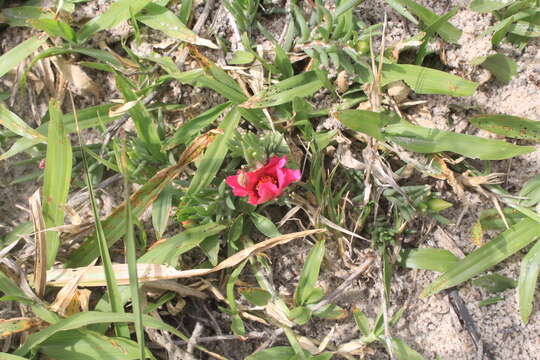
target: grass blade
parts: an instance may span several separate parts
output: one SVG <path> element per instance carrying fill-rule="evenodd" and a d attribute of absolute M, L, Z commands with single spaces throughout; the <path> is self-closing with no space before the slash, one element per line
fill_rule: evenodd
<path fill-rule="evenodd" d="M 385 64 L 383 67 L 382 80 L 381 85 L 386 85 L 394 81 L 403 80 L 418 94 L 438 94 L 454 96 L 469 96 L 474 93 L 479 84 L 448 73 L 441 71 L 416 65 L 402 64 Z"/>
<path fill-rule="evenodd" d="M 187 229 L 176 235 L 158 244 L 153 246 L 143 255 L 139 259 L 138 263 L 153 264 L 168 264 L 172 266 L 176 266 L 178 262 L 178 257 L 184 253 L 199 245 L 204 240 L 208 237 L 215 235 L 227 228 L 223 225 L 212 223 L 207 224 Z"/>
<path fill-rule="evenodd" d="M 11 131 L 18 135 L 31 140 L 43 143 L 47 142 L 46 141 L 46 137 L 28 125 L 20 118 L 15 114 L 8 110 L 8 109 L 4 104 L 0 104 L 0 125 L 2 125 Z"/>
<path fill-rule="evenodd" d="M 215 133 L 210 133 L 201 136 L 194 140 L 190 146 L 185 150 L 176 164 L 160 171 L 130 197 L 130 201 L 133 211 L 133 217 L 140 217 L 149 205 L 150 206 L 157 197 L 171 182 L 175 178 L 184 170 L 186 165 L 198 157 L 201 153 L 215 138 Z M 103 229 L 108 236 L 107 240 L 110 247 L 124 235 L 126 227 L 124 212 L 125 202 L 113 211 L 103 222 Z M 96 235 L 93 235 L 80 247 L 72 253 L 67 262 L 66 267 L 74 267 L 87 265 L 98 256 Z"/>
<path fill-rule="evenodd" d="M 39 38 L 34 36 L 18 45 L 1 56 L 0 57 L 0 77 L 4 76 L 10 70 L 21 63 L 24 59 L 38 49 L 42 45 L 46 42 L 47 38 Z"/>
<path fill-rule="evenodd" d="M 489 139 L 430 128 L 426 128 L 406 123 L 387 125 L 382 131 L 386 139 L 392 141 L 409 150 L 422 153 L 433 153 L 445 151 L 450 151 L 471 158 L 475 158 L 483 160 L 498 160 L 510 158 L 515 156 L 532 152 L 536 149 L 531 146 L 519 146 L 499 140 Z"/>
<path fill-rule="evenodd" d="M 140 360 L 145 360 L 145 349 L 143 316 L 143 312 L 141 303 L 138 279 L 137 264 L 136 246 L 134 234 L 131 204 L 129 200 L 129 187 L 127 167 L 127 162 L 125 148 L 125 139 L 123 139 L 121 158 L 120 164 L 124 181 L 124 190 L 126 227 L 125 246 L 126 248 L 130 287 L 132 298 L 133 311 L 135 318 L 135 327 L 137 342 L 139 346 L 140 356 Z"/>
<path fill-rule="evenodd" d="M 29 204 L 32 221 L 34 225 L 35 241 L 34 274 L 34 288 L 38 297 L 42 298 L 44 294 L 46 282 L 47 258 L 47 245 L 44 232 L 42 231 L 46 228 L 42 212 L 42 207 L 38 189 L 29 199 Z"/>
<path fill-rule="evenodd" d="M 25 343 L 14 352 L 15 355 L 24 356 L 31 350 L 45 341 L 58 332 L 77 329 L 93 324 L 108 323 L 122 323 L 134 321 L 134 316 L 130 314 L 123 314 L 112 312 L 105 312 L 89 311 L 76 314 L 70 317 L 61 320 L 45 329 L 30 335 Z M 144 325 L 150 328 L 166 330 L 187 341 L 187 337 L 173 327 L 162 322 L 147 315 L 143 315 Z"/>
<path fill-rule="evenodd" d="M 50 228 L 62 225 L 64 224 L 64 210 L 69 190 L 71 180 L 72 162 L 72 150 L 70 140 L 65 130 L 63 122 L 63 118 L 58 101 L 54 99 L 49 104 L 50 124 L 48 130 L 48 142 L 44 175 L 43 194 L 43 215 L 46 227 Z M 49 231 L 46 234 L 47 250 L 47 268 L 51 267 L 54 263 L 59 246 L 59 232 Z"/>
<path fill-rule="evenodd" d="M 417 249 L 406 249 L 401 252 L 401 265 L 408 268 L 422 269 L 440 272 L 446 272 L 452 269 L 460 260 L 448 250 L 436 248 L 419 248 Z"/>
<path fill-rule="evenodd" d="M 530 315 L 533 309 L 533 300 L 536 289 L 537 281 L 540 268 L 540 240 L 532 247 L 522 261 L 518 283 L 518 287 L 519 309 L 522 321 L 526 324 L 528 323 Z"/>
<path fill-rule="evenodd" d="M 233 108 L 224 118 L 219 128 L 223 133 L 209 147 L 201 160 L 196 173 L 193 177 L 189 187 L 186 192 L 186 196 L 191 196 L 196 194 L 202 189 L 208 186 L 214 179 L 223 162 L 228 150 L 228 144 L 235 132 L 240 120 L 240 114 L 237 108 Z"/>
<path fill-rule="evenodd" d="M 84 142 L 82 140 L 79 127 L 77 126 L 77 137 L 82 150 L 82 160 L 84 168 L 85 178 L 93 213 L 95 225 L 96 237 L 98 244 L 99 253 L 102 260 L 107 286 L 107 293 L 112 311 L 116 313 L 124 313 L 123 305 L 118 285 L 116 281 L 115 274 L 113 270 L 112 263 L 108 249 L 106 236 L 101 222 L 89 169 L 86 157 Z M 126 324 L 116 325 L 116 335 L 129 338 L 130 334 Z M 72 107 L 75 112 L 75 106 L 71 95 Z M 76 125 L 78 125 L 77 118 L 75 115 Z"/>
<path fill-rule="evenodd" d="M 139 21 L 152 28 L 163 32 L 169 36 L 176 39 L 196 45 L 208 47 L 216 50 L 219 47 L 209 40 L 201 38 L 188 28 L 180 20 L 173 12 L 164 7 L 157 4 L 150 3 L 145 8 L 143 12 L 139 13 L 136 17 Z"/>
<path fill-rule="evenodd" d="M 315 71 L 309 71 L 282 81 L 276 84 L 264 89 L 259 93 L 253 96 L 241 105 L 241 107 L 250 109 L 257 108 L 261 108 L 275 106 L 292 101 L 296 97 L 303 97 L 311 95 L 323 86 L 323 83 L 317 75 Z"/>
<path fill-rule="evenodd" d="M 485 245 L 474 251 L 461 260 L 451 269 L 442 275 L 424 289 L 421 294 L 421 298 L 433 295 L 445 289 L 455 286 L 492 267 L 501 262 L 537 239 L 540 235 L 540 224 L 530 219 L 526 218 L 499 235 Z"/>
<path fill-rule="evenodd" d="M 492 115 L 480 115 L 472 118 L 468 121 L 476 127 L 482 129 L 492 132 L 496 134 L 512 138 L 525 139 L 540 142 L 540 124 L 538 121 L 502 114 L 496 114 Z"/>
<path fill-rule="evenodd" d="M 109 29 L 130 18 L 131 14 L 136 14 L 153 0 L 119 0 L 111 4 L 111 5 L 105 12 L 89 21 L 81 28 L 77 34 L 77 40 L 81 43 L 83 42 L 94 34 L 102 30 Z"/>

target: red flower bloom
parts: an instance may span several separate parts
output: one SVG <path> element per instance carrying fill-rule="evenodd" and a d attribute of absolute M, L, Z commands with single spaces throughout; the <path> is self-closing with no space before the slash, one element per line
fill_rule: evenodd
<path fill-rule="evenodd" d="M 253 171 L 249 172 L 239 170 L 237 175 L 227 177 L 226 182 L 233 190 L 234 195 L 242 197 L 249 196 L 248 202 L 253 205 L 258 205 L 280 196 L 285 188 L 293 182 L 300 180 L 301 176 L 300 170 L 289 169 L 284 167 L 287 161 L 287 156 L 280 157 L 274 156 L 267 164 Z"/>

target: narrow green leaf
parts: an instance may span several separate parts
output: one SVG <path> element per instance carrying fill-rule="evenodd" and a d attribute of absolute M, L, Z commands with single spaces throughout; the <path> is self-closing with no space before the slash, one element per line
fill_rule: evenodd
<path fill-rule="evenodd" d="M 359 309 L 355 308 L 353 311 L 353 316 L 356 324 L 360 331 L 363 336 L 369 336 L 370 332 L 370 325 L 369 320 L 365 314 Z"/>
<path fill-rule="evenodd" d="M 248 64 L 254 61 L 255 59 L 254 55 L 250 52 L 239 50 L 234 53 L 232 59 L 227 63 L 234 65 L 239 65 Z"/>
<path fill-rule="evenodd" d="M 451 269 L 442 275 L 424 289 L 421 294 L 421 297 L 431 296 L 445 289 L 455 286 L 496 265 L 534 241 L 540 236 L 540 224 L 530 219 L 526 218 L 499 235 L 488 243 L 471 253 L 461 260 Z"/>
<path fill-rule="evenodd" d="M 5 105 L 0 103 L 0 125 L 2 125 L 11 131 L 20 136 L 24 137 L 33 141 L 37 141 L 42 143 L 46 143 L 46 137 L 42 134 L 28 125 L 27 125 L 25 121 L 9 110 Z"/>
<path fill-rule="evenodd" d="M 108 124 L 119 117 L 108 117 L 108 111 L 115 104 L 106 104 L 90 107 L 76 112 L 79 122 L 80 129 L 84 129 L 96 126 L 102 124 Z M 35 145 L 40 143 L 40 141 L 29 139 L 25 137 L 16 141 L 8 151 L 0 155 L 0 160 L 4 160 L 21 152 Z M 63 117 L 65 131 L 72 134 L 75 130 L 74 116 L 73 113 L 66 113 Z M 48 113 L 42 120 L 42 125 L 37 128 L 36 131 L 44 136 L 47 134 L 50 121 L 50 117 Z"/>
<path fill-rule="evenodd" d="M 197 45 L 204 46 L 214 49 L 219 48 L 209 40 L 201 38 L 188 28 L 185 25 L 173 12 L 162 6 L 150 2 L 136 17 L 139 21 L 152 28 L 163 32 L 171 37 L 179 40 Z"/>
<path fill-rule="evenodd" d="M 488 56 L 476 58 L 471 61 L 471 65 L 479 65 L 488 70 L 500 81 L 506 84 L 517 74 L 518 66 L 511 58 L 502 54 L 496 54 Z"/>
<path fill-rule="evenodd" d="M 31 19 L 27 22 L 35 28 L 39 30 L 45 31 L 49 36 L 54 37 L 60 37 L 72 43 L 76 43 L 76 34 L 74 30 L 67 24 L 61 21 L 53 19 L 41 18 Z"/>
<path fill-rule="evenodd" d="M 382 112 L 375 112 L 364 110 L 344 110 L 337 113 L 336 116 L 343 124 L 352 129 L 366 134 L 373 137 L 378 140 L 383 141 L 385 140 L 384 136 L 381 130 L 387 125 L 400 123 L 402 121 L 396 113 L 384 111 Z"/>
<path fill-rule="evenodd" d="M 84 331 L 76 330 L 62 331 L 55 334 L 45 341 L 39 346 L 39 352 L 51 359 L 83 359 L 88 360 L 92 359 L 123 360 L 137 360 L 141 358 L 137 345 L 134 341 L 125 338 L 117 337 L 108 337 L 93 331 L 86 329 Z M 149 351 L 145 349 L 145 358 L 151 357 Z"/>
<path fill-rule="evenodd" d="M 201 190 L 209 185 L 214 179 L 224 160 L 228 150 L 228 144 L 236 131 L 236 129 L 240 120 L 240 114 L 237 108 L 233 108 L 224 118 L 219 127 L 223 132 L 208 148 L 201 160 L 198 166 L 197 171 L 193 177 L 189 187 L 186 193 L 187 196 L 191 196 L 197 194 Z"/>
<path fill-rule="evenodd" d="M 393 350 L 397 360 L 424 360 L 424 357 L 417 352 L 411 348 L 402 340 L 393 336 L 391 340 Z"/>
<path fill-rule="evenodd" d="M 435 248 L 420 248 L 416 249 L 410 249 L 402 250 L 401 255 L 401 266 L 409 268 L 421 269 L 440 272 L 444 272 L 448 271 L 459 262 L 459 259 L 448 250 Z"/>
<path fill-rule="evenodd" d="M 176 132 L 168 139 L 164 145 L 164 150 L 169 150 L 179 145 L 185 144 L 200 131 L 217 119 L 227 108 L 231 106 L 231 102 L 226 102 L 226 103 L 213 107 L 190 120 L 184 124 L 182 124 Z"/>
<path fill-rule="evenodd" d="M 396 0 L 406 7 L 425 24 L 426 27 L 429 27 L 439 19 L 439 16 L 428 9 L 420 5 L 412 0 Z M 448 42 L 456 44 L 461 37 L 462 31 L 457 28 L 448 22 L 446 22 L 440 26 L 437 32 L 442 38 Z"/>
<path fill-rule="evenodd" d="M 153 247 L 139 258 L 138 262 L 146 264 L 167 264 L 173 266 L 177 265 L 179 256 L 197 246 L 206 238 L 217 234 L 227 228 L 223 225 L 212 223 L 207 224 L 187 229 L 159 244 Z"/>
<path fill-rule="evenodd" d="M 264 216 L 254 212 L 250 214 L 252 222 L 259 231 L 266 236 L 270 238 L 279 236 L 283 235 L 279 231 L 276 226 L 271 220 Z"/>
<path fill-rule="evenodd" d="M 408 11 L 404 5 L 399 2 L 399 0 L 385 0 L 385 2 L 389 5 L 397 12 L 416 25 L 420 24 L 419 23 L 417 19 Z"/>
<path fill-rule="evenodd" d="M 540 241 L 538 241 L 529 251 L 522 260 L 519 278 L 518 281 L 518 287 L 519 309 L 523 323 L 527 324 L 533 308 L 533 301 L 536 290 L 537 281 L 540 268 Z"/>
<path fill-rule="evenodd" d="M 161 152 L 161 143 L 156 122 L 153 116 L 140 101 L 137 104 L 130 108 L 128 111 L 134 122 L 137 134 L 144 143 L 150 153 L 158 160 L 163 159 L 163 155 Z M 139 98 L 132 88 L 128 80 L 118 73 L 116 79 L 116 84 L 118 89 L 122 94 L 126 102 L 135 101 Z"/>
<path fill-rule="evenodd" d="M 490 12 L 501 9 L 511 4 L 513 2 L 506 0 L 472 0 L 469 6 L 471 10 L 478 12 Z"/>
<path fill-rule="evenodd" d="M 501 114 L 495 114 L 491 115 L 482 115 L 476 116 L 470 119 L 470 123 L 476 127 L 507 137 L 530 140 L 540 142 L 540 122 L 519 117 Z"/>
<path fill-rule="evenodd" d="M 521 197 L 524 197 L 528 198 L 524 200 L 520 200 L 519 204 L 525 207 L 531 207 L 535 205 L 540 202 L 540 174 L 538 174 L 524 184 L 518 195 Z"/>
<path fill-rule="evenodd" d="M 339 2 L 339 6 L 336 9 L 334 15 L 336 18 L 341 15 L 357 6 L 363 2 L 365 0 L 344 0 Z"/>
<path fill-rule="evenodd" d="M 231 328 L 235 335 L 245 335 L 245 328 L 242 320 L 239 315 L 236 301 L 236 297 L 234 291 L 234 287 L 237 280 L 245 266 L 248 260 L 245 260 L 234 269 L 231 274 L 227 282 L 226 287 L 226 295 L 227 301 L 229 305 L 231 314 L 233 317 L 233 322 Z"/>
<path fill-rule="evenodd" d="M 140 360 L 146 359 L 145 352 L 145 343 L 144 332 L 143 313 L 141 301 L 137 267 L 136 243 L 134 234 L 133 223 L 133 217 L 130 200 L 128 174 L 125 161 L 126 156 L 125 151 L 125 142 L 122 147 L 123 151 L 120 162 L 122 175 L 124 179 L 124 194 L 126 225 L 126 234 L 124 241 L 127 256 L 128 270 L 133 311 L 135 319 L 135 329 L 138 346 L 139 348 Z M 161 195 L 171 193 L 165 189 Z M 164 222 L 166 227 L 168 214 L 167 213 Z M 106 240 L 103 245 L 107 246 Z"/>
<path fill-rule="evenodd" d="M 499 140 L 489 139 L 430 128 L 426 128 L 406 123 L 387 125 L 382 131 L 386 139 L 392 141 L 409 150 L 422 153 L 433 153 L 445 151 L 450 151 L 471 158 L 475 158 L 483 160 L 498 160 L 510 158 L 519 155 L 532 152 L 536 149 L 531 146 L 519 146 Z"/>
<path fill-rule="evenodd" d="M 47 38 L 39 38 L 35 36 L 26 40 L 10 50 L 1 56 L 0 57 L 0 77 L 4 76 L 6 73 L 21 63 L 24 59 L 30 55 L 46 42 Z"/>
<path fill-rule="evenodd" d="M 111 6 L 103 13 L 93 18 L 82 27 L 77 34 L 77 38 L 79 42 L 83 42 L 96 33 L 105 29 L 109 29 L 130 18 L 132 14 L 136 14 L 149 4 L 153 0 L 117 0 L 111 4 Z"/>
<path fill-rule="evenodd" d="M 485 275 L 475 279 L 472 281 L 472 285 L 481 287 L 485 289 L 489 292 L 496 293 L 504 291 L 508 289 L 514 288 L 518 285 L 516 281 L 507 277 L 495 273 L 491 274 Z"/>
<path fill-rule="evenodd" d="M 98 209 L 95 195 L 89 169 L 83 142 L 78 127 L 77 134 L 79 143 L 82 149 L 82 157 L 86 183 L 88 190 L 94 218 L 94 223 L 95 231 L 99 252 L 103 265 L 107 287 L 107 295 L 112 311 L 119 313 L 124 313 L 123 305 L 114 271 L 112 267 L 112 262 L 107 243 L 107 239 L 100 218 L 100 213 Z M 129 338 L 130 334 L 126 324 L 116 324 L 115 328 L 117 337 L 118 336 Z M 52 140 L 49 136 L 49 141 L 53 141 Z M 75 116 L 76 123 L 78 120 Z"/>
<path fill-rule="evenodd" d="M 320 268 L 325 252 L 325 240 L 320 240 L 313 246 L 308 255 L 304 264 L 297 287 L 294 294 L 294 300 L 297 305 L 305 305 L 307 300 L 315 289 L 315 285 L 319 276 Z"/>
<path fill-rule="evenodd" d="M 18 7 L 5 8 L 0 11 L 0 19 L 4 22 L 11 26 L 19 26 L 21 27 L 26 26 L 30 25 L 26 22 L 30 19 L 39 18 L 52 18 L 54 14 L 47 14 L 42 7 L 34 6 L 16 6 Z"/>
<path fill-rule="evenodd" d="M 247 300 L 251 303 L 257 306 L 264 306 L 272 299 L 272 294 L 267 291 L 263 289 L 257 288 L 246 288 L 239 290 L 239 293 Z"/>
<path fill-rule="evenodd" d="M 317 75 L 315 71 L 309 71 L 282 81 L 274 85 L 268 87 L 264 89 L 259 93 L 253 96 L 241 105 L 244 108 L 261 108 L 275 106 L 292 101 L 294 97 L 305 97 L 311 95 L 324 85 Z"/>
<path fill-rule="evenodd" d="M 152 205 L 152 222 L 156 235 L 156 239 L 160 240 L 167 226 L 168 221 L 169 217 L 169 213 L 172 207 L 173 188 L 168 187 L 160 194 L 156 200 Z"/>
<path fill-rule="evenodd" d="M 48 141 L 44 175 L 43 194 L 42 205 L 43 203 L 43 215 L 46 227 L 50 228 L 62 225 L 64 224 L 64 211 L 70 186 L 72 166 L 72 150 L 70 140 L 65 130 L 63 122 L 63 118 L 58 101 L 52 99 L 49 104 L 50 124 L 48 131 Z M 50 268 L 55 261 L 60 242 L 59 237 L 59 233 L 55 231 L 46 231 L 47 255 L 47 267 Z"/>
<path fill-rule="evenodd" d="M 14 355 L 8 353 L 0 352 L 0 360 L 27 360 L 29 359 L 20 356 Z"/>
<path fill-rule="evenodd" d="M 383 86 L 395 81 L 402 80 L 417 93 L 422 94 L 440 94 L 454 96 L 469 96 L 474 93 L 479 84 L 442 71 L 416 65 L 402 64 L 384 64 L 383 68 L 381 85 Z"/>
<path fill-rule="evenodd" d="M 64 331 L 78 329 L 88 325 L 104 323 L 115 323 L 134 322 L 134 316 L 131 314 L 124 314 L 109 312 L 88 311 L 86 312 L 78 313 L 67 318 L 61 320 L 38 332 L 29 335 L 25 343 L 20 346 L 14 353 L 15 355 L 24 356 L 31 350 L 59 332 Z M 143 319 L 146 327 L 168 331 L 184 340 L 188 340 L 188 338 L 173 327 L 148 315 L 144 315 Z"/>
<path fill-rule="evenodd" d="M 295 354 L 293 348 L 289 346 L 279 346 L 259 351 L 249 356 L 244 360 L 278 360 L 276 359 L 290 360 Z"/>

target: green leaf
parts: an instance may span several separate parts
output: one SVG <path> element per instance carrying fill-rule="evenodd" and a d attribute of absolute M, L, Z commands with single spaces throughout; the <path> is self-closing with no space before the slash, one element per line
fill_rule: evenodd
<path fill-rule="evenodd" d="M 159 244 L 153 247 L 139 258 L 138 262 L 146 264 L 167 264 L 172 266 L 176 266 L 178 262 L 178 257 L 197 246 L 206 238 L 217 234 L 226 228 L 224 225 L 220 225 L 213 223 L 209 223 L 207 224 L 187 229 Z"/>
<path fill-rule="evenodd" d="M 380 112 L 375 112 L 364 110 L 344 110 L 337 113 L 336 116 L 338 120 L 351 129 L 364 133 L 380 141 L 384 141 L 385 139 L 384 135 L 381 130 L 388 125 L 400 123 L 402 121 L 396 113 L 386 111 Z"/>
<path fill-rule="evenodd" d="M 426 128 L 406 123 L 387 125 L 382 131 L 386 139 L 392 141 L 409 150 L 422 153 L 433 153 L 445 151 L 450 151 L 471 158 L 475 158 L 483 160 L 498 160 L 510 158 L 519 155 L 532 152 L 536 149 L 531 146 L 518 146 L 499 140 L 489 139 L 430 128 Z"/>
<path fill-rule="evenodd" d="M 292 347 L 288 346 L 279 346 L 260 351 L 253 354 L 245 358 L 245 360 L 291 360 L 292 357 L 295 356 L 295 352 Z"/>
<path fill-rule="evenodd" d="M 352 9 L 362 3 L 365 0 L 343 0 L 339 2 L 339 6 L 337 6 L 336 11 L 335 9 L 334 15 L 336 18 L 341 15 Z"/>
<path fill-rule="evenodd" d="M 78 41 L 83 42 L 99 31 L 111 28 L 130 18 L 132 14 L 136 14 L 149 4 L 153 0 L 117 0 L 103 13 L 93 18 L 82 27 L 77 34 Z"/>
<path fill-rule="evenodd" d="M 233 320 L 231 328 L 236 335 L 245 335 L 245 329 L 244 324 L 240 316 L 238 311 L 234 289 L 235 284 L 244 268 L 247 263 L 247 260 L 245 260 L 233 270 L 227 282 L 226 287 L 226 295 L 227 301 L 230 307 L 230 312 L 233 318 Z"/>
<path fill-rule="evenodd" d="M 310 319 L 312 314 L 311 310 L 304 306 L 299 306 L 297 307 L 292 309 L 289 314 L 289 318 L 299 325 L 303 325 L 307 323 Z"/>
<path fill-rule="evenodd" d="M 86 312 L 78 313 L 67 318 L 61 320 L 38 332 L 29 335 L 25 343 L 20 346 L 13 354 L 24 356 L 32 349 L 41 344 L 52 336 L 62 331 L 78 329 L 92 324 L 109 323 L 120 323 L 133 322 L 135 317 L 131 314 L 124 314 L 109 312 L 88 311 Z M 167 324 L 148 315 L 144 315 L 143 319 L 146 327 L 168 331 L 186 341 L 187 337 L 181 333 L 175 328 Z"/>
<path fill-rule="evenodd" d="M 49 102 L 50 124 L 47 137 L 48 141 L 44 174 L 43 195 L 43 215 L 46 227 L 50 228 L 62 225 L 64 224 L 64 211 L 70 186 L 72 166 L 72 150 L 70 140 L 65 130 L 63 122 L 63 116 L 61 112 L 59 103 L 54 99 Z M 54 263 L 59 246 L 59 233 L 55 231 L 46 231 L 47 255 L 47 268 L 51 267 Z"/>
<path fill-rule="evenodd" d="M 455 286 L 496 265 L 534 241 L 540 236 L 540 224 L 530 219 L 526 218 L 511 227 L 483 246 L 471 253 L 461 260 L 451 269 L 442 275 L 424 289 L 421 294 L 421 297 L 431 296 L 445 289 Z"/>
<path fill-rule="evenodd" d="M 513 2 L 506 0 L 473 0 L 469 5 L 470 9 L 477 12 L 490 12 L 501 9 L 511 4 Z"/>
<path fill-rule="evenodd" d="M 506 230 L 506 225 L 497 209 L 493 208 L 484 210 L 480 213 L 479 220 L 478 220 L 480 224 L 482 229 L 487 230 Z M 513 225 L 520 221 L 525 216 L 517 210 L 512 208 L 503 208 L 502 211 L 508 224 Z"/>
<path fill-rule="evenodd" d="M 401 258 L 401 266 L 409 268 L 429 270 L 431 271 L 444 272 L 448 271 L 458 263 L 459 259 L 448 250 L 435 248 L 418 248 L 416 249 L 410 249 L 402 250 L 400 254 Z"/>
<path fill-rule="evenodd" d="M 399 0 L 385 0 L 385 2 L 389 5 L 397 12 L 416 25 L 420 24 L 419 23 L 417 19 L 409 12 L 403 4 L 401 4 Z"/>
<path fill-rule="evenodd" d="M 411 12 L 413 14 L 419 18 L 426 27 L 429 27 L 439 20 L 439 16 L 428 9 L 418 4 L 412 0 L 395 0 L 408 8 Z M 462 31 L 446 21 L 438 27 L 437 33 L 445 40 L 450 43 L 456 44 L 461 37 Z"/>
<path fill-rule="evenodd" d="M 228 150 L 228 144 L 236 131 L 236 129 L 240 120 L 240 114 L 237 108 L 233 108 L 225 117 L 219 127 L 223 132 L 207 149 L 198 166 L 195 174 L 186 193 L 187 196 L 191 196 L 195 195 L 204 188 L 206 188 L 214 179 L 224 160 Z"/>
<path fill-rule="evenodd" d="M 411 348 L 402 340 L 393 336 L 391 340 L 392 346 L 397 360 L 422 360 L 425 358 L 417 352 Z"/>
<path fill-rule="evenodd" d="M 137 104 L 131 107 L 128 111 L 134 123 L 138 137 L 143 141 L 149 152 L 153 155 L 156 160 L 163 159 L 163 155 L 161 152 L 161 143 L 156 122 L 153 116 L 140 101 Z M 116 74 L 116 84 L 118 89 L 122 94 L 126 102 L 137 101 L 138 97 L 128 80 L 119 74 Z"/>
<path fill-rule="evenodd" d="M 310 251 L 306 259 L 304 266 L 300 275 L 300 279 L 294 294 L 294 300 L 297 305 L 305 305 L 309 297 L 314 290 L 319 274 L 320 268 L 325 252 L 325 240 L 319 240 Z"/>
<path fill-rule="evenodd" d="M 39 30 L 45 31 L 49 36 L 54 37 L 60 37 L 72 43 L 76 43 L 76 34 L 74 30 L 67 24 L 61 21 L 53 19 L 43 18 L 38 18 L 36 19 L 30 19 L 28 22 L 35 28 Z"/>
<path fill-rule="evenodd" d="M 253 304 L 257 306 L 265 306 L 271 300 L 272 296 L 269 292 L 263 289 L 259 288 L 244 288 L 239 290 L 240 294 L 247 300 Z"/>
<path fill-rule="evenodd" d="M 20 356 L 14 355 L 8 353 L 0 352 L 0 360 L 27 360 L 29 359 Z"/>
<path fill-rule="evenodd" d="M 271 220 L 264 216 L 254 212 L 250 214 L 252 222 L 259 231 L 267 237 L 271 238 L 283 235 L 279 231 L 276 226 Z"/>
<path fill-rule="evenodd" d="M 52 18 L 54 14 L 48 14 L 44 12 L 42 7 L 34 6 L 16 6 L 18 7 L 5 8 L 0 11 L 0 19 L 4 22 L 11 26 L 18 26 L 23 27 L 28 25 L 27 21 L 30 19 L 39 18 Z"/>
<path fill-rule="evenodd" d="M 150 3 L 136 16 L 137 20 L 152 28 L 163 32 L 171 37 L 185 42 L 214 49 L 219 48 L 209 40 L 201 38 L 188 28 L 180 20 L 173 12 L 162 6 L 152 3 Z"/>
<path fill-rule="evenodd" d="M 500 81 L 506 84 L 517 74 L 518 66 L 511 58 L 498 53 L 493 55 L 481 57 L 476 58 L 471 61 L 471 65 L 479 65 L 488 70 Z"/>
<path fill-rule="evenodd" d="M 49 338 L 39 346 L 39 352 L 52 359 L 93 359 L 122 360 L 137 360 L 141 358 L 138 349 L 137 345 L 134 341 L 120 337 L 108 337 L 98 333 L 88 330 L 82 331 L 78 330 L 60 331 Z M 146 350 L 147 358 L 150 353 Z"/>
<path fill-rule="evenodd" d="M 522 200 L 521 199 L 519 204 L 526 207 L 531 207 L 535 205 L 540 202 L 540 174 L 537 174 L 524 185 L 520 191 L 519 194 L 520 197 L 525 197 L 528 199 Z"/>
<path fill-rule="evenodd" d="M 24 59 L 30 55 L 46 42 L 47 38 L 39 38 L 35 36 L 26 40 L 10 50 L 1 56 L 0 57 L 0 77 L 4 76 L 7 72 L 20 64 Z"/>
<path fill-rule="evenodd" d="M 369 336 L 371 332 L 370 331 L 370 324 L 369 320 L 365 314 L 359 309 L 355 308 L 353 311 L 353 316 L 356 324 L 360 331 L 363 336 Z"/>
<path fill-rule="evenodd" d="M 42 134 L 28 125 L 24 121 L 15 114 L 10 111 L 4 104 L 0 103 L 0 125 L 2 125 L 11 131 L 18 135 L 26 138 L 30 140 L 39 142 L 46 143 L 46 137 Z"/>
<path fill-rule="evenodd" d="M 167 226 L 168 221 L 169 217 L 169 213 L 172 207 L 173 188 L 167 186 L 152 205 L 152 222 L 156 235 L 156 239 L 160 240 Z"/>
<path fill-rule="evenodd" d="M 220 240 L 218 236 L 210 236 L 205 239 L 200 243 L 200 247 L 203 251 L 212 266 L 216 266 L 218 262 L 218 256 L 220 248 Z"/>
<path fill-rule="evenodd" d="M 275 106 L 286 103 L 291 102 L 294 97 L 305 97 L 313 94 L 323 86 L 323 82 L 320 80 L 315 71 L 310 71 L 294 76 L 266 88 L 243 103 L 241 107 L 250 109 L 257 108 L 261 108 Z"/>
<path fill-rule="evenodd" d="M 115 104 L 105 104 L 84 109 L 76 112 L 81 130 L 102 124 L 106 124 L 118 118 L 119 117 L 108 117 L 108 111 Z M 0 156 L 0 160 L 4 160 L 21 152 L 41 142 L 40 141 L 32 140 L 25 137 L 17 140 L 9 150 L 1 155 Z M 66 113 L 63 117 L 65 131 L 71 133 L 75 131 L 74 117 L 73 113 Z M 42 125 L 37 128 L 36 131 L 43 135 L 47 134 L 50 121 L 49 120 L 49 113 L 42 120 Z"/>
<path fill-rule="evenodd" d="M 226 102 L 226 103 L 213 107 L 181 125 L 175 133 L 166 142 L 164 146 L 164 150 L 170 150 L 179 145 L 185 144 L 200 131 L 216 120 L 227 108 L 231 106 L 231 102 Z"/>
<path fill-rule="evenodd" d="M 540 268 L 540 242 L 537 242 L 529 251 L 522 260 L 518 284 L 519 310 L 523 323 L 527 324 L 533 308 L 533 300 L 536 289 L 537 281 Z"/>
<path fill-rule="evenodd" d="M 483 301 L 478 302 L 478 306 L 481 307 L 482 307 L 497 303 L 497 302 L 504 301 L 504 298 L 500 296 L 495 296 L 497 297 L 494 297 L 482 300 Z"/>
<path fill-rule="evenodd" d="M 402 80 L 418 94 L 440 94 L 454 96 L 471 96 L 475 91 L 479 84 L 445 72 L 416 65 L 402 64 L 384 64 L 383 68 L 381 85 L 384 86 L 395 81 Z"/>
<path fill-rule="evenodd" d="M 248 64 L 254 61 L 255 60 L 255 56 L 250 52 L 239 50 L 234 53 L 232 59 L 227 63 L 234 65 L 239 65 Z"/>
<path fill-rule="evenodd" d="M 504 291 L 508 289 L 514 288 L 518 285 L 516 281 L 507 277 L 494 273 L 482 276 L 473 280 L 472 283 L 474 286 L 478 286 L 483 288 L 492 293 L 496 293 Z"/>
<path fill-rule="evenodd" d="M 494 114 L 495 115 L 482 115 L 476 116 L 470 119 L 470 123 L 476 127 L 507 137 L 530 140 L 540 142 L 540 122 L 515 116 Z"/>

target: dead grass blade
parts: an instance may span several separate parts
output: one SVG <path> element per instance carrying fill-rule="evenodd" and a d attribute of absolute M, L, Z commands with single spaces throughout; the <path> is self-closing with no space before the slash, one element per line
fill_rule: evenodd
<path fill-rule="evenodd" d="M 77 288 L 84 274 L 90 269 L 90 265 L 86 267 L 82 268 L 72 277 L 70 281 L 66 283 L 58 293 L 54 302 L 50 307 L 50 310 L 55 312 L 62 316 L 66 316 L 66 310 L 73 301 L 74 297 L 77 296 Z M 92 265 L 96 262 L 94 261 Z"/>
<path fill-rule="evenodd" d="M 41 298 L 43 297 L 46 284 L 47 256 L 47 249 L 45 235 L 45 224 L 42 212 L 39 188 L 29 199 L 29 203 L 32 220 L 34 225 L 35 241 L 34 273 L 34 288 L 37 296 Z"/>
<path fill-rule="evenodd" d="M 188 278 L 202 276 L 228 268 L 234 267 L 250 256 L 256 253 L 262 252 L 278 245 L 284 244 L 292 240 L 323 232 L 326 229 L 315 229 L 287 234 L 269 239 L 246 248 L 226 259 L 213 268 L 207 269 L 176 270 L 174 267 L 156 264 L 137 264 L 137 271 L 140 283 L 152 281 L 171 279 Z M 57 287 L 66 285 L 81 268 L 69 268 L 67 269 L 52 269 L 47 272 L 48 285 Z M 88 271 L 84 273 L 79 283 L 80 286 L 85 286 L 89 287 L 106 285 L 105 274 L 103 266 L 90 266 Z M 129 285 L 128 264 L 114 264 L 112 266 L 116 279 L 118 285 Z"/>

